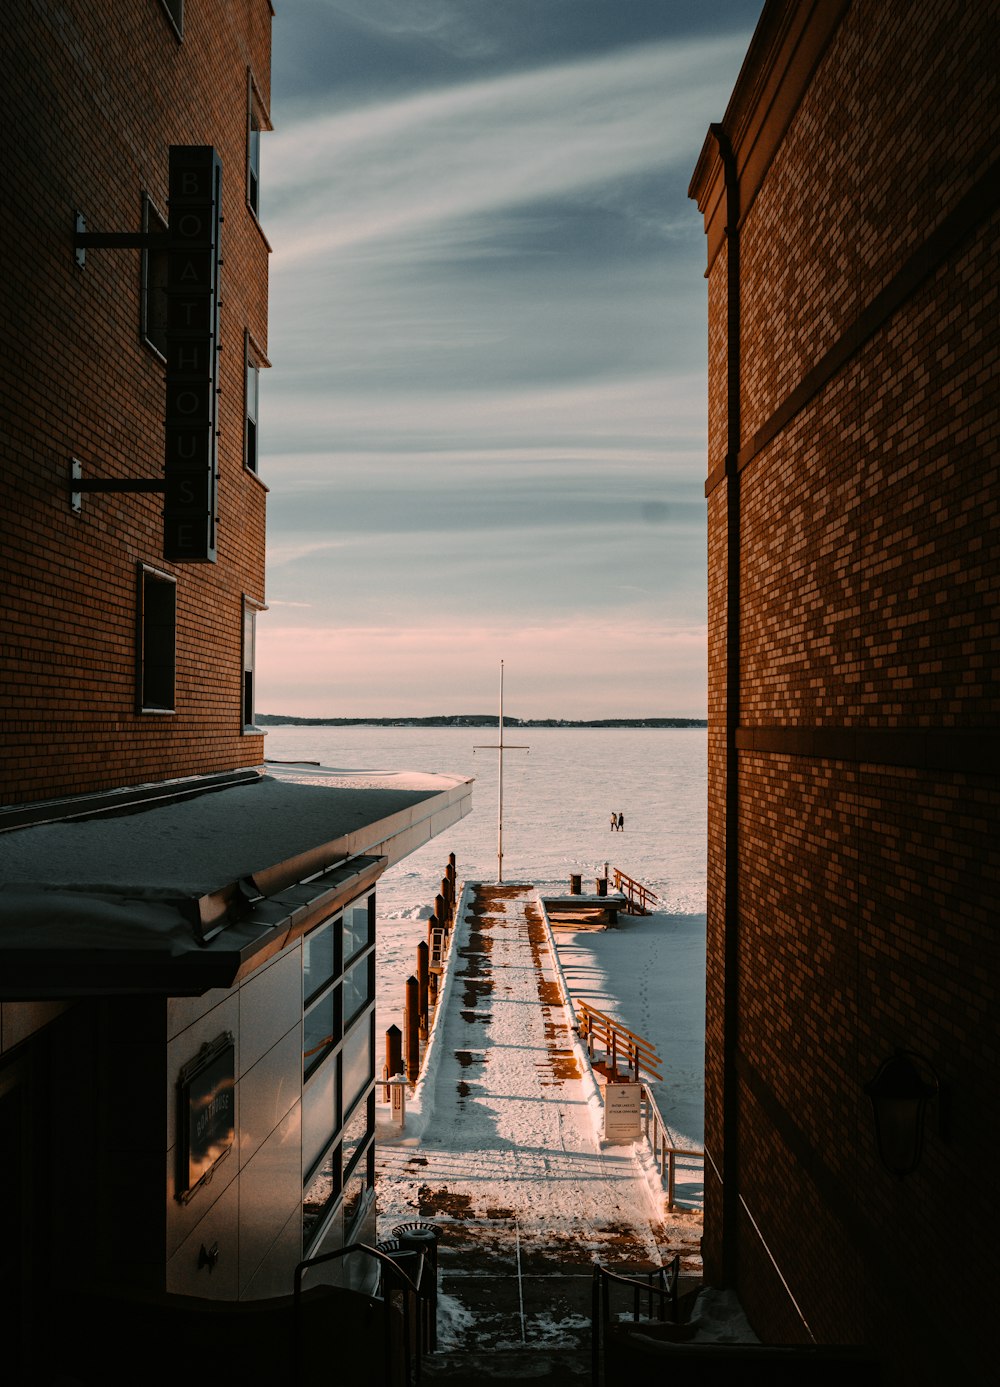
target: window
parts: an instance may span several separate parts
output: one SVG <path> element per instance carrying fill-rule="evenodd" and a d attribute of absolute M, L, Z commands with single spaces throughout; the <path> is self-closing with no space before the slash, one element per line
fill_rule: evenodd
<path fill-rule="evenodd" d="M 245 416 L 244 463 L 247 469 L 255 473 L 258 471 L 258 434 L 259 378 L 260 368 L 259 355 L 254 348 L 250 335 L 245 333 Z"/>
<path fill-rule="evenodd" d="M 374 996 L 374 953 L 370 953 L 345 972 L 343 983 L 343 1013 L 345 1022 L 349 1025 Z"/>
<path fill-rule="evenodd" d="M 140 712 L 171 712 L 175 706 L 176 607 L 176 579 L 140 564 L 138 589 L 137 700 Z"/>
<path fill-rule="evenodd" d="M 262 94 L 255 81 L 252 73 L 248 67 L 247 72 L 246 138 L 246 199 L 248 208 L 259 225 L 261 208 L 260 201 L 261 167 L 261 133 L 272 128 Z"/>
<path fill-rule="evenodd" d="M 363 948 L 374 942 L 375 913 L 374 906 L 374 893 L 370 893 L 367 897 L 353 903 L 345 909 L 343 919 L 343 959 L 346 964 Z"/>
<path fill-rule="evenodd" d="M 330 1219 L 341 1206 L 348 1221 L 364 1213 L 374 1181 L 373 1149 L 375 1102 L 374 922 L 376 897 L 370 892 L 309 932 L 302 942 L 303 1052 L 302 1132 L 304 1248 L 318 1241 Z"/>
<path fill-rule="evenodd" d="M 242 717 L 244 731 L 256 731 L 254 720 L 255 698 L 255 633 L 256 617 L 259 607 L 244 595 L 243 600 L 242 662 Z"/>
<path fill-rule="evenodd" d="M 144 249 L 141 255 L 141 295 L 140 306 L 142 339 L 161 357 L 166 359 L 167 333 L 167 279 L 168 257 L 166 248 Z M 167 224 L 148 196 L 144 194 L 142 209 L 142 228 L 144 232 L 167 233 Z"/>
<path fill-rule="evenodd" d="M 161 0 L 161 4 L 179 38 L 183 36 L 184 0 Z"/>
<path fill-rule="evenodd" d="M 373 1009 L 351 1029 L 345 1037 L 343 1049 L 343 1096 L 345 1108 L 352 1106 L 361 1096 L 368 1085 L 375 1077 L 375 1040 L 374 1033 L 375 1017 Z"/>
<path fill-rule="evenodd" d="M 261 131 L 258 117 L 251 104 L 249 116 L 247 163 L 247 201 L 255 217 L 259 218 L 260 142 Z"/>
<path fill-rule="evenodd" d="M 308 1248 L 341 1190 L 341 1147 L 335 1144 L 326 1154 L 311 1180 L 307 1182 L 303 1200 L 303 1247 Z"/>

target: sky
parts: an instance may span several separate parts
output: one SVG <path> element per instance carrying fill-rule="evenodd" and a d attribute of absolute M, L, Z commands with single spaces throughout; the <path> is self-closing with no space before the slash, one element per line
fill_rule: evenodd
<path fill-rule="evenodd" d="M 257 712 L 305 716 L 412 716 L 493 712 L 503 660 L 505 714 L 527 718 L 705 716 L 706 253 L 701 217 L 686 191 L 710 123 L 722 117 L 763 4 L 754 0 L 290 0 L 275 7 L 270 110 L 275 129 L 262 140 L 261 220 L 271 245 L 269 359 L 260 390 L 261 477 L 268 486 L 267 610 L 257 622 Z"/>

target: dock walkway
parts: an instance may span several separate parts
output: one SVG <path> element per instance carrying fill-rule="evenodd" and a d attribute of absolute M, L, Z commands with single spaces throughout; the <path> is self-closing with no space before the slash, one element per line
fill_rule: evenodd
<path fill-rule="evenodd" d="M 394 1226 L 419 1220 L 434 1223 L 439 1232 L 439 1348 L 442 1353 L 508 1350 L 562 1351 L 562 1379 L 587 1376 L 593 1262 L 633 1268 L 658 1266 L 680 1249 L 689 1269 L 698 1272 L 699 1214 L 672 1214 L 668 1225 L 630 1146 L 603 1146 L 599 1138 L 600 1098 L 572 1033 L 572 1019 L 563 1004 L 539 898 L 531 885 L 479 885 L 464 895 L 448 963 L 452 974 L 436 1019 L 432 1066 L 420 1085 L 420 1108 L 410 1131 L 393 1132 L 380 1120 L 377 1141 L 377 1190 L 380 1241 L 391 1238 Z"/>

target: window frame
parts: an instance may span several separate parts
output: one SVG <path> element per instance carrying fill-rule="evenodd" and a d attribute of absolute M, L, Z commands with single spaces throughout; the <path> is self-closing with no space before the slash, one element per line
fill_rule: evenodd
<path fill-rule="evenodd" d="M 241 600 L 241 671 L 240 710 L 242 733 L 247 734 L 263 735 L 264 729 L 258 727 L 254 721 L 256 686 L 256 616 L 267 609 L 266 605 L 244 593 Z M 251 635 L 248 642 L 248 623 Z"/>
<path fill-rule="evenodd" d="M 245 198 L 247 207 L 255 222 L 260 226 L 260 188 L 261 176 L 260 158 L 261 148 L 260 137 L 265 132 L 271 130 L 272 124 L 260 90 L 254 78 L 252 70 L 248 66 L 247 74 L 246 135 L 245 144 Z"/>
<path fill-rule="evenodd" d="M 177 577 L 141 561 L 137 565 L 136 632 L 136 711 L 142 715 L 170 716 L 176 712 L 177 704 Z M 147 677 L 151 666 L 163 666 L 170 673 L 165 676 L 161 694 L 169 687 L 169 698 L 154 699 L 147 697 L 151 680 Z M 163 596 L 170 591 L 172 601 L 162 610 L 169 611 L 169 622 L 161 621 L 162 612 L 157 612 L 153 621 L 149 620 L 150 598 L 155 589 L 160 589 Z M 154 651 L 150 649 L 150 638 L 161 628 L 169 631 L 169 636 L 161 634 L 157 637 L 163 644 Z M 169 659 L 161 658 L 169 644 Z"/>
<path fill-rule="evenodd" d="M 259 392 L 262 363 L 267 361 L 256 345 L 248 329 L 244 331 L 244 424 L 243 459 L 244 469 L 259 477 Z M 253 409 L 251 414 L 251 393 Z M 253 384 L 251 392 L 251 377 Z"/>
<path fill-rule="evenodd" d="M 306 956 L 303 952 L 302 997 L 303 1027 L 307 1012 L 330 999 L 334 1013 L 333 1036 L 315 1055 L 302 1055 L 302 1097 L 304 1130 L 308 1087 L 314 1079 L 322 1088 L 336 1072 L 335 1107 L 328 1139 L 323 1142 L 320 1130 L 314 1130 L 307 1163 L 303 1149 L 302 1210 L 303 1251 L 318 1245 L 343 1207 L 348 1181 L 364 1172 L 364 1186 L 357 1211 L 366 1210 L 373 1185 L 376 1069 L 374 968 L 376 943 L 373 936 L 346 961 L 343 939 L 345 913 L 364 904 L 371 919 L 375 914 L 375 891 L 369 888 L 308 931 L 303 942 L 325 930 L 332 930 L 331 947 L 324 946 L 318 958 L 320 966 L 308 979 L 311 989 L 307 994 Z M 346 976 L 352 967 L 366 967 L 369 994 L 352 1018 L 344 1015 L 343 990 Z M 352 1039 L 354 1093 L 345 1094 L 345 1048 Z M 350 1149 L 344 1152 L 345 1137 L 349 1126 L 364 1114 L 364 1132 L 351 1136 Z M 367 1060 L 367 1075 L 362 1083 L 357 1083 L 363 1051 Z M 328 1191 L 324 1204 L 317 1203 L 317 1193 L 325 1186 Z"/>
<path fill-rule="evenodd" d="M 166 338 L 167 324 L 166 301 L 166 249 L 151 249 L 146 246 L 140 254 L 140 337 L 145 346 L 162 362 L 166 363 Z M 145 191 L 142 196 L 141 226 L 144 233 L 153 232 L 166 234 L 169 228 L 167 221 L 150 195 Z M 150 310 L 152 295 L 159 288 L 164 296 L 162 328 L 157 324 L 156 331 L 162 334 L 162 345 L 151 335 L 150 326 L 152 316 Z M 151 273 L 153 257 L 157 257 L 163 284 L 154 284 Z"/>

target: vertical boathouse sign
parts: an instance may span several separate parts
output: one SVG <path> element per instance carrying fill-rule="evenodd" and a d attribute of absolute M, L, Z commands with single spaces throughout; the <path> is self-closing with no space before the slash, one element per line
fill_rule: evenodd
<path fill-rule="evenodd" d="M 222 165 L 212 146 L 174 146 L 170 147 L 166 354 L 165 487 L 163 519 L 164 559 L 176 562 L 215 562 L 218 482 L 217 451 L 218 419 L 219 300 Z"/>
<path fill-rule="evenodd" d="M 71 509 L 80 515 L 84 492 L 163 492 L 163 558 L 175 562 L 216 562 L 218 475 L 217 457 L 218 413 L 219 299 L 222 165 L 218 154 L 212 146 L 171 146 L 169 157 L 169 220 L 167 232 L 88 232 L 83 212 L 75 211 L 73 233 L 76 264 L 83 271 L 88 249 L 135 249 L 167 253 L 167 296 L 165 446 L 163 478 L 83 477 L 83 462 L 71 458 L 69 485 Z"/>

